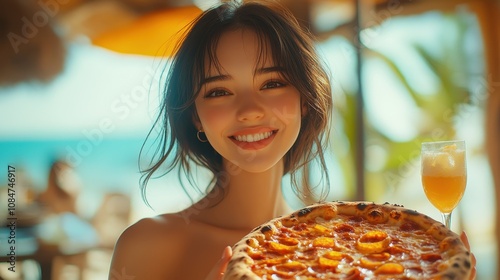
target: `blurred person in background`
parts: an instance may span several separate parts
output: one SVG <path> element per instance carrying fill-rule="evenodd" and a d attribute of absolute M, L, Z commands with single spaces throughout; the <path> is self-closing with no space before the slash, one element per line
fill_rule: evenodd
<path fill-rule="evenodd" d="M 54 214 L 69 213 L 78 214 L 76 205 L 77 203 L 78 196 L 82 188 L 80 179 L 71 165 L 66 162 L 57 160 L 53 163 L 49 172 L 47 186 L 45 190 L 39 195 L 38 200 L 41 203 L 48 214 Z"/>

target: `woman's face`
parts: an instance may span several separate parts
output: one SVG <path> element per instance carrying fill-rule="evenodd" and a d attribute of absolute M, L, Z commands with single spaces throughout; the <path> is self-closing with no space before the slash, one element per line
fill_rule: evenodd
<path fill-rule="evenodd" d="M 266 57 L 258 64 L 260 51 L 258 37 L 252 30 L 235 30 L 227 32 L 221 36 L 216 49 L 216 55 L 220 65 L 218 69 L 213 64 L 205 70 L 205 78 L 195 104 L 199 120 L 195 125 L 204 131 L 210 143 L 223 158 L 249 172 L 262 172 L 276 165 L 283 157 L 297 139 L 301 124 L 301 104 L 300 95 L 296 88 L 284 79 L 283 70 L 277 67 L 272 60 L 269 48 Z"/>

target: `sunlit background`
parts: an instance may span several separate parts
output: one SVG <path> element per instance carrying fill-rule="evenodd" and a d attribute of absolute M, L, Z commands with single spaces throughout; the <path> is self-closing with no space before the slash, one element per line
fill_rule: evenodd
<path fill-rule="evenodd" d="M 0 224 L 8 221 L 8 166 L 16 168 L 16 213 L 18 217 L 16 273 L 9 271 L 7 239 L 8 231 L 0 231 L 0 279 L 43 279 L 51 272 L 53 279 L 107 279 L 112 249 L 118 235 L 124 228 L 140 218 L 180 210 L 192 202 L 180 188 L 176 174 L 153 180 L 148 190 L 149 208 L 143 200 L 139 186 L 139 152 L 158 112 L 159 100 L 163 80 L 162 71 L 168 64 L 173 45 L 180 37 L 177 32 L 204 9 L 219 1 L 131 0 L 121 1 L 59 0 L 4 2 L 0 4 L 0 22 L 5 25 L 0 42 L 0 171 Z M 500 59 L 489 50 L 498 49 L 499 1 L 374 1 L 334 0 L 282 0 L 317 37 L 317 49 L 331 74 L 335 106 L 333 117 L 332 148 L 328 160 L 332 188 L 330 200 L 364 200 L 402 204 L 440 220 L 439 212 L 425 198 L 420 179 L 420 143 L 430 140 L 464 139 L 467 144 L 468 181 L 466 193 L 453 217 L 453 231 L 466 231 L 477 259 L 478 279 L 497 279 L 496 190 L 493 176 L 498 176 L 498 151 L 499 113 L 498 96 Z M 53 181 L 49 177 L 51 166 L 60 161 L 68 163 L 74 169 L 70 178 L 59 179 L 80 189 L 72 216 L 44 215 L 33 205 Z M 301 202 L 288 191 L 291 206 L 300 207 Z"/>

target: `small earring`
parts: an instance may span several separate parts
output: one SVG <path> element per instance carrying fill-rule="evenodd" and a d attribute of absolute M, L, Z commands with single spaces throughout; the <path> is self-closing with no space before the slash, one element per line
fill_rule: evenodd
<path fill-rule="evenodd" d="M 203 139 L 200 137 L 200 133 L 205 133 L 201 130 L 199 130 L 196 135 L 197 135 L 197 139 L 201 142 L 206 143 L 204 142 L 208 142 L 208 138 L 207 140 L 206 136 L 205 134 L 205 139 Z"/>

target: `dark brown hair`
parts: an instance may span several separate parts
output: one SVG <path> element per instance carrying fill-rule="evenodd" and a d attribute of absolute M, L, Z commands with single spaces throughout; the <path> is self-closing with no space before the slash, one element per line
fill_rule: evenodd
<path fill-rule="evenodd" d="M 193 187 L 199 190 L 194 182 L 191 172 L 192 163 L 205 167 L 215 175 L 207 187 L 215 183 L 215 188 L 222 188 L 218 176 L 223 173 L 222 166 L 222 158 L 208 142 L 203 143 L 197 140 L 197 130 L 192 119 L 197 118 L 194 102 L 200 89 L 201 82 L 205 77 L 206 62 L 217 67 L 218 63 L 215 52 L 219 38 L 228 30 L 245 29 L 254 31 L 258 36 L 261 48 L 261 56 L 269 54 L 277 66 L 283 69 L 286 80 L 300 92 L 302 102 L 306 108 L 298 138 L 284 158 L 285 173 L 290 173 L 294 191 L 298 194 L 305 190 L 310 193 L 311 184 L 309 179 L 310 163 L 317 159 L 321 170 L 323 186 L 320 196 L 323 200 L 329 192 L 329 180 L 324 157 L 325 146 L 329 133 L 329 124 L 332 108 L 331 89 L 328 76 L 322 67 L 315 51 L 312 36 L 302 28 L 290 12 L 273 2 L 249 2 L 244 3 L 228 2 L 203 12 L 189 27 L 187 34 L 175 53 L 169 69 L 160 114 L 154 125 L 160 127 L 161 132 L 158 137 L 159 144 L 151 161 L 151 166 L 144 170 L 141 185 L 144 198 L 147 183 L 162 166 L 166 166 L 165 174 L 179 167 L 179 176 L 186 176 Z M 267 42 L 270 49 L 267 54 L 263 45 Z M 297 174 L 301 174 L 302 180 L 297 179 Z"/>

